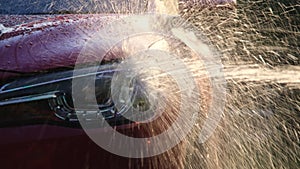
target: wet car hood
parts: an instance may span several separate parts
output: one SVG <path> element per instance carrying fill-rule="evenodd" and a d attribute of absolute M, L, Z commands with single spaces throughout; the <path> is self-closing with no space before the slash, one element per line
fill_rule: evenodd
<path fill-rule="evenodd" d="M 18 73 L 29 73 L 36 72 L 63 67 L 71 67 L 75 64 L 76 59 L 86 42 L 92 37 L 95 32 L 104 26 L 120 18 L 120 15 L 56 15 L 54 16 L 46 16 L 42 18 L 37 18 L 33 16 L 28 18 L 29 23 L 2 28 L 2 33 L 0 37 L 0 51 L 1 55 L 0 62 L 0 79 L 5 79 L 9 77 L 13 77 L 18 75 Z M 97 60 L 97 57 L 86 58 L 89 61 Z M 13 19 L 17 19 L 16 16 L 11 16 Z M 1 16 L 4 17 L 10 17 L 8 16 Z M 103 42 L 97 42 L 100 44 Z"/>

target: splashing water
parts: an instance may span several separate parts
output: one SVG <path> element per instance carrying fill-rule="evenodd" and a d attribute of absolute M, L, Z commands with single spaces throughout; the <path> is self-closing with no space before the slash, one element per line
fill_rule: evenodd
<path fill-rule="evenodd" d="M 179 1 L 179 8 L 173 8 L 169 9 L 154 1 L 105 1 L 101 3 L 97 1 L 79 1 L 75 2 L 70 1 L 66 10 L 72 13 L 94 13 L 94 11 L 102 11 L 127 14 L 158 10 L 168 13 L 174 13 L 178 11 L 181 17 L 192 24 L 209 39 L 210 43 L 220 52 L 227 84 L 227 97 L 226 106 L 219 124 L 213 135 L 204 143 L 200 144 L 197 140 L 201 124 L 195 125 L 192 131 L 184 141 L 174 148 L 161 155 L 150 158 L 140 159 L 141 167 L 148 166 L 155 168 L 164 164 L 169 167 L 193 169 L 206 168 L 210 169 L 223 168 L 300 168 L 300 162 L 300 64 L 300 46 L 299 42 L 300 36 L 299 28 L 300 22 L 300 4 L 296 0 L 262 1 L 255 0 L 251 1 L 241 0 L 235 5 L 229 4 L 206 6 L 191 0 Z M 172 121 L 173 114 L 170 121 L 166 116 L 157 124 L 155 123 L 147 126 L 150 133 L 157 134 Z M 168 99 L 168 104 L 174 106 L 178 105 L 178 99 Z M 58 4 L 53 0 L 47 7 L 53 9 Z M 195 77 L 198 77 L 201 71 L 197 69 L 193 71 Z M 209 95 L 209 89 L 204 87 L 204 96 Z M 132 166 L 137 160 L 133 159 L 128 165 Z M 203 107 L 200 103 L 190 102 L 190 104 L 198 104 Z M 165 89 L 168 83 L 162 84 Z M 199 119 L 205 119 L 205 115 Z M 171 92 L 176 94 L 176 90 Z M 166 126 L 161 124 L 166 122 Z M 204 84 L 199 82 L 200 86 Z"/>
<path fill-rule="evenodd" d="M 225 75 L 228 85 L 227 101 L 223 119 L 213 137 L 203 145 L 191 144 L 191 153 L 187 161 L 186 168 L 216 168 L 299 168 L 299 154 L 300 94 L 299 54 L 300 46 L 296 39 L 299 39 L 299 5 L 294 1 L 240 1 L 235 9 L 231 10 L 226 7 L 218 7 L 213 9 L 197 7 L 192 7 L 187 4 L 183 7 L 182 15 L 192 22 L 209 37 L 210 41 L 222 52 Z"/>
<path fill-rule="evenodd" d="M 160 156 L 150 159 L 153 169 L 161 163 L 172 163 L 178 168 L 196 169 L 201 168 L 279 168 L 300 168 L 300 143 L 299 139 L 300 129 L 300 59 L 299 30 L 300 18 L 299 13 L 300 5 L 295 1 L 282 1 L 238 1 L 238 5 L 216 5 L 212 7 L 207 7 L 193 1 L 180 2 L 179 11 L 181 16 L 198 28 L 222 54 L 225 77 L 227 81 L 227 101 L 222 120 L 214 134 L 207 142 L 201 144 L 196 140 L 202 125 L 198 124 L 182 144 Z M 172 106 L 177 102 L 170 102 Z"/>
<path fill-rule="evenodd" d="M 212 169 L 219 168 L 299 168 L 300 164 L 300 143 L 299 139 L 300 129 L 300 59 L 299 55 L 300 47 L 298 40 L 300 35 L 299 30 L 299 4 L 295 1 L 240 1 L 236 4 L 224 4 L 220 5 L 212 4 L 209 7 L 194 1 L 179 1 L 179 7 L 175 10 L 160 6 L 163 2 L 152 1 L 156 10 L 171 13 L 178 11 L 181 17 L 192 24 L 209 39 L 210 43 L 221 53 L 221 57 L 224 67 L 224 72 L 227 83 L 227 98 L 225 110 L 222 115 L 222 119 L 213 135 L 205 143 L 198 143 L 197 138 L 202 126 L 202 122 L 207 116 L 202 112 L 199 122 L 185 140 L 177 146 L 163 154 L 150 158 L 140 159 L 144 165 L 140 167 L 150 166 L 150 168 L 156 168 L 164 163 L 166 167 L 195 169 L 202 168 Z M 140 2 L 134 3 L 123 1 L 123 3 L 112 2 L 113 12 L 120 13 L 131 13 L 142 12 L 152 7 L 150 1 L 142 8 Z M 147 130 L 154 135 L 162 131 L 172 121 L 178 100 L 174 98 L 168 100 L 167 104 L 174 106 L 174 110 L 169 110 L 169 120 L 167 116 L 158 123 L 151 124 Z M 206 83 L 200 80 L 199 84 L 205 90 L 201 95 L 206 97 L 206 101 L 201 103 L 190 102 L 191 106 L 200 105 L 203 110 L 210 99 L 208 87 L 203 87 Z M 199 65 L 193 71 L 195 77 L 202 77 Z M 164 85 L 168 82 L 159 81 Z M 131 166 L 135 159 L 128 164 Z M 189 63 L 194 63 L 192 59 Z"/>

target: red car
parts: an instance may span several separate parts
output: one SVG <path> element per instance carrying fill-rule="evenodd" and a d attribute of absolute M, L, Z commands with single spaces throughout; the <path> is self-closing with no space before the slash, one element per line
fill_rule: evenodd
<path fill-rule="evenodd" d="M 35 7 L 31 0 L 27 5 L 24 1 L 20 1 L 23 5 L 18 6 L 19 1 L 13 1 L 7 2 L 1 1 L 0 14 L 1 25 L 0 48 L 0 150 L 1 169 L 15 168 L 74 168 L 111 168 L 115 169 L 134 168 L 183 168 L 184 154 L 183 142 L 164 153 L 156 156 L 144 158 L 130 158 L 118 156 L 103 149 L 93 142 L 81 127 L 77 119 L 81 118 L 89 121 L 99 117 L 103 118 L 113 127 L 120 132 L 133 137 L 145 137 L 151 134 L 146 126 L 140 125 L 121 116 L 128 108 L 124 107 L 116 109 L 115 104 L 110 97 L 112 76 L 120 71 L 116 65 L 124 56 L 123 44 L 114 46 L 113 52 L 105 50 L 99 51 L 98 56 L 103 55 L 102 61 L 98 64 L 99 57 L 95 56 L 86 57 L 82 60 L 77 58 L 85 50 L 85 46 L 93 37 L 95 32 L 112 23 L 116 22 L 126 15 L 106 14 L 82 14 L 60 15 L 10 15 L 18 14 L 73 13 L 80 4 L 76 4 L 68 9 L 68 1 L 64 2 L 61 6 L 53 1 L 38 2 Z M 89 87 L 86 82 L 90 76 L 95 76 L 95 94 L 98 107 L 98 111 L 93 111 L 93 105 L 89 105 L 89 99 L 85 97 L 77 112 L 75 112 L 72 97 L 72 80 L 76 79 L 82 81 L 81 87 L 83 94 Z M 138 98 L 138 107 L 144 109 L 149 101 L 140 93 L 139 89 L 133 89 L 133 99 Z M 96 45 L 107 45 L 110 40 L 104 39 Z M 79 12 L 84 13 L 91 4 L 82 7 Z M 80 74 L 76 76 L 72 73 L 75 66 Z M 91 67 L 96 71 L 89 75 Z M 40 8 L 46 4 L 48 8 Z"/>

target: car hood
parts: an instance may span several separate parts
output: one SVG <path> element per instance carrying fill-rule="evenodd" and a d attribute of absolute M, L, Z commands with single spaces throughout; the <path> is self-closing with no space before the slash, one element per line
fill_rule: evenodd
<path fill-rule="evenodd" d="M 0 78 L 1 80 L 21 75 L 22 74 L 38 72 L 64 67 L 73 67 L 78 56 L 86 43 L 93 35 L 95 33 L 104 26 L 117 20 L 123 16 L 115 15 L 94 14 L 94 15 L 87 14 L 85 15 L 62 15 L 32 16 L 27 16 L 27 23 L 17 25 L 23 18 L 18 18 L 26 16 L 0 16 L 5 17 L 11 22 L 1 25 L 0 48 Z M 84 61 L 94 61 L 99 58 L 92 56 L 89 58 Z M 98 41 L 99 45 L 101 45 L 102 41 Z"/>

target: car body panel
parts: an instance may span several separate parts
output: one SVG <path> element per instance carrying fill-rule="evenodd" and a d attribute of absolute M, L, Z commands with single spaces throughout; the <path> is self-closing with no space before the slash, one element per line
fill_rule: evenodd
<path fill-rule="evenodd" d="M 21 104 L 17 106 L 10 106 L 0 109 L 1 119 L 5 121 L 0 125 L 0 156 L 1 168 L 10 169 L 20 168 L 24 169 L 28 168 L 32 169 L 37 168 L 70 168 L 74 169 L 89 168 L 123 169 L 130 168 L 151 168 L 152 165 L 157 168 L 183 168 L 176 164 L 180 163 L 180 159 L 173 161 L 161 163 L 161 160 L 166 160 L 164 154 L 149 158 L 137 159 L 122 157 L 108 152 L 100 147 L 92 141 L 78 124 L 70 123 L 58 119 L 45 103 L 34 103 L 32 104 Z M 1 84 L 10 82 L 20 78 L 33 76 L 63 69 L 70 69 L 74 68 L 77 58 L 87 42 L 98 30 L 109 24 L 114 22 L 128 15 L 104 14 L 73 14 L 71 15 L 33 15 L 29 16 L 5 15 L 0 16 L 1 20 L 5 17 L 6 21 L 2 26 L 6 29 L 2 29 L 0 40 L 0 80 Z M 116 127 L 119 132 L 134 136 L 141 137 L 148 136 L 144 129 L 137 124 L 126 124 Z M 109 61 L 123 56 L 121 55 L 106 55 L 104 60 Z M 100 57 L 92 56 L 81 63 L 99 61 Z M 174 156 L 180 156 L 181 144 L 180 144 L 168 151 L 170 152 L 177 151 L 179 153 Z M 198 83 L 206 89 L 208 81 L 206 76 Z M 206 96 L 210 90 L 205 90 L 201 95 Z M 204 99 L 204 105 L 210 101 L 209 97 Z M 99 51 L 100 56 L 108 51 Z M 102 129 L 96 131 L 101 135 Z M 99 45 L 106 42 L 98 41 Z M 204 106 L 206 110 L 210 107 Z M 223 5 L 223 0 L 219 2 Z"/>
<path fill-rule="evenodd" d="M 137 159 L 133 159 L 116 155 L 108 152 L 97 145 L 89 138 L 79 124 L 70 122 L 63 121 L 54 116 L 54 112 L 50 109 L 46 103 L 36 102 L 30 104 L 26 103 L 5 106 L 0 109 L 1 116 L 0 133 L 0 160 L 3 168 L 10 169 L 20 168 L 24 169 L 29 168 L 80 168 L 110 168 L 114 169 L 123 168 L 137 168 L 151 166 L 153 158 Z M 37 77 L 42 74 L 63 69 L 69 69 L 74 67 L 77 58 L 85 44 L 92 35 L 104 26 L 125 16 L 115 15 L 60 15 L 36 20 L 25 24 L 13 26 L 13 29 L 1 34 L 0 47 L 0 78 L 2 82 L 8 83 L 17 79 L 21 79 L 29 77 Z M 133 123 L 121 125 L 116 128 L 119 132 L 138 137 L 145 137 L 147 131 Z M 84 60 L 89 62 L 98 61 L 99 57 L 91 57 Z M 169 165 L 164 164 L 164 168 L 177 168 L 175 164 L 170 162 Z M 104 60 L 110 60 L 118 58 L 116 55 L 112 56 L 108 55 Z M 101 128 L 96 130 L 97 134 L 100 134 L 106 130 Z M 99 51 L 100 54 L 107 51 Z M 155 158 L 159 159 L 160 154 Z M 18 162 L 11 162 L 16 159 Z"/>
<path fill-rule="evenodd" d="M 77 58 L 85 44 L 92 36 L 95 33 L 105 25 L 117 20 L 121 17 L 117 15 L 77 15 L 73 16 L 60 16 L 52 17 L 49 19 L 34 21 L 30 23 L 17 26 L 10 31 L 2 34 L 0 42 L 0 51 L 1 55 L 0 62 L 0 70 L 7 70 L 7 72 L 0 72 L 0 79 L 5 79 L 9 77 L 12 77 L 17 74 L 12 72 L 31 73 L 64 67 L 74 66 Z M 86 58 L 90 61 L 97 61 L 98 57 Z M 97 43 L 101 45 L 101 41 Z"/>

